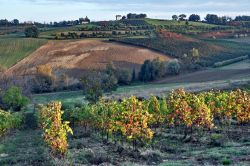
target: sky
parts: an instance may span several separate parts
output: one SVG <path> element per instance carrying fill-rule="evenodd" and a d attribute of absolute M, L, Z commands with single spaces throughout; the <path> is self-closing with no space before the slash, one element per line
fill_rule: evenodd
<path fill-rule="evenodd" d="M 200 15 L 203 19 L 207 13 L 229 16 L 234 17 L 238 15 L 250 15 L 250 0 L 0 0 L 0 19 L 5 19 L 12 20 L 16 18 L 23 22 L 24 21 L 33 21 L 46 22 L 68 20 L 73 20 L 87 16 L 93 21 L 108 20 L 114 20 L 116 14 L 125 15 L 128 13 L 146 13 L 151 18 L 166 19 L 170 19 L 173 14 L 181 14 L 183 13 L 189 15 L 194 13 Z"/>

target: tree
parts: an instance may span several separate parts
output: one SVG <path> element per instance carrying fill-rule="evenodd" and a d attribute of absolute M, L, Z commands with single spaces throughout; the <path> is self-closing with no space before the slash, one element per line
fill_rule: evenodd
<path fill-rule="evenodd" d="M 169 74 L 178 75 L 180 72 L 181 67 L 180 62 L 176 59 L 172 60 L 170 60 L 167 64 L 167 73 Z"/>
<path fill-rule="evenodd" d="M 115 75 L 115 68 L 112 62 L 109 62 L 106 66 L 105 72 L 107 73 L 105 74 L 111 75 Z"/>
<path fill-rule="evenodd" d="M 143 19 L 147 17 L 147 15 L 142 13 L 140 14 L 131 13 L 127 14 L 127 19 Z"/>
<path fill-rule="evenodd" d="M 165 63 L 158 58 L 157 58 L 153 60 L 152 63 L 152 72 L 151 70 L 152 74 L 151 73 L 152 80 L 154 80 L 160 78 L 164 76 L 166 72 Z"/>
<path fill-rule="evenodd" d="M 177 21 L 178 20 L 178 16 L 177 15 L 173 15 L 172 17 L 172 21 L 173 20 Z"/>
<path fill-rule="evenodd" d="M 136 79 L 136 72 L 134 68 L 133 70 L 132 77 L 132 81 L 135 81 Z M 249 57 L 250 59 L 250 56 Z"/>
<path fill-rule="evenodd" d="M 235 21 L 250 21 L 250 16 L 236 16 Z"/>
<path fill-rule="evenodd" d="M 129 13 L 128 15 L 127 13 L 127 19 L 135 19 L 136 15 L 136 14 Z"/>
<path fill-rule="evenodd" d="M 114 75 L 112 75 L 104 74 L 101 79 L 102 90 L 103 88 L 104 92 L 108 92 L 116 90 L 117 88 L 118 81 L 116 76 Z"/>
<path fill-rule="evenodd" d="M 198 49 L 194 48 L 191 50 L 190 49 L 191 57 L 192 62 L 197 62 L 199 60 L 200 54 Z"/>
<path fill-rule="evenodd" d="M 228 22 L 231 22 L 232 20 L 232 18 L 227 16 L 221 16 L 223 17 L 219 17 L 219 23 L 224 25 Z"/>
<path fill-rule="evenodd" d="M 103 75 L 103 79 L 102 81 L 103 85 L 103 89 L 108 92 L 109 91 L 115 90 L 117 87 L 118 80 L 117 79 L 116 74 L 116 70 L 112 62 L 111 62 L 106 65 L 106 69 L 105 71 L 106 75 Z"/>
<path fill-rule="evenodd" d="M 17 19 L 15 19 L 12 21 L 14 25 L 19 25 L 19 20 Z"/>
<path fill-rule="evenodd" d="M 117 84 L 118 82 L 115 73 L 115 68 L 114 68 L 112 63 L 108 63 L 110 64 L 107 64 L 105 72 L 98 72 L 94 71 L 87 74 L 83 76 L 83 77 L 81 80 L 83 84 L 83 88 L 86 95 L 86 99 L 90 101 L 91 103 L 95 103 L 102 97 L 104 92 L 109 92 L 114 90 L 117 88 Z"/>
<path fill-rule="evenodd" d="M 142 66 L 141 65 L 141 69 L 139 73 L 139 77 L 140 81 L 146 82 L 151 80 L 151 69 L 150 71 L 151 67 L 151 64 L 150 60 L 146 60 Z"/>
<path fill-rule="evenodd" d="M 166 71 L 164 62 L 162 61 L 158 58 L 157 58 L 152 61 L 148 60 L 147 59 L 141 67 L 141 69 L 139 73 L 139 79 L 144 82 L 150 81 L 160 78 L 164 76 L 166 72 L 164 71 Z"/>
<path fill-rule="evenodd" d="M 85 20 L 86 22 L 90 23 L 90 20 L 86 15 Z"/>
<path fill-rule="evenodd" d="M 39 35 L 39 31 L 37 27 L 35 26 L 31 26 L 26 28 L 25 29 L 25 35 L 26 37 L 37 38 Z"/>
<path fill-rule="evenodd" d="M 206 21 L 211 24 L 218 24 L 219 22 L 219 17 L 217 15 L 213 14 L 207 14 L 207 16 L 205 18 Z"/>
<path fill-rule="evenodd" d="M 0 22 L 0 26 L 7 26 L 9 23 L 7 19 L 1 19 Z"/>
<path fill-rule="evenodd" d="M 29 99 L 22 94 L 22 90 L 18 87 L 13 86 L 13 87 L 10 88 L 4 93 L 3 98 L 3 103 L 9 108 L 7 109 L 12 109 L 12 110 L 17 112 L 18 111 L 19 111 L 29 103 Z"/>
<path fill-rule="evenodd" d="M 103 95 L 104 90 L 102 88 L 102 83 L 101 74 L 96 72 L 92 72 L 92 73 L 86 75 L 85 74 L 81 80 L 83 84 L 83 89 L 85 93 L 86 99 L 92 103 L 96 103 Z"/>
<path fill-rule="evenodd" d="M 179 21 L 185 21 L 185 20 L 187 16 L 185 14 L 181 14 L 180 16 L 179 14 Z"/>
<path fill-rule="evenodd" d="M 200 21 L 200 16 L 196 14 L 191 14 L 193 15 L 190 15 L 188 20 L 191 21 L 197 22 Z"/>
<path fill-rule="evenodd" d="M 143 19 L 147 17 L 147 16 L 148 15 L 144 14 L 140 13 L 142 14 L 137 15 L 137 18 Z"/>
<path fill-rule="evenodd" d="M 129 85 L 131 83 L 132 79 L 132 74 L 129 70 L 125 69 L 121 69 L 119 70 L 118 70 L 116 75 L 117 75 L 119 85 L 120 84 L 125 85 Z"/>

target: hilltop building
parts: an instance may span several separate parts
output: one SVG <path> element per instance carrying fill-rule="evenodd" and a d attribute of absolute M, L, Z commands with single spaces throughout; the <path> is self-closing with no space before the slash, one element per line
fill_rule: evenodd
<path fill-rule="evenodd" d="M 116 20 L 121 20 L 122 19 L 122 15 L 116 15 Z"/>
<path fill-rule="evenodd" d="M 85 18 L 79 18 L 79 23 L 82 24 L 86 24 L 90 23 L 90 19 L 86 16 Z"/>

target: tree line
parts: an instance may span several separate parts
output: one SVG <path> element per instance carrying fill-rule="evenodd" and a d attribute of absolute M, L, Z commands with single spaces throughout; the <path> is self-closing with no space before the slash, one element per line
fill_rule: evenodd
<path fill-rule="evenodd" d="M 221 16 L 221 17 L 215 14 L 207 14 L 203 21 L 200 16 L 201 15 L 195 14 L 191 14 L 189 17 L 185 14 L 181 14 L 179 15 L 174 15 L 172 16 L 172 20 L 179 21 L 192 21 L 197 22 L 201 21 L 206 22 L 212 24 L 219 24 L 223 25 L 229 22 L 236 21 L 250 21 L 250 16 L 237 16 L 233 19 L 232 17 L 225 16 Z"/>
<path fill-rule="evenodd" d="M 59 27 L 70 26 L 82 24 L 86 23 L 90 23 L 91 20 L 86 16 L 85 18 L 82 17 L 77 20 L 65 20 L 58 22 L 54 21 L 56 22 L 44 23 L 42 23 L 34 21 L 34 22 L 29 21 L 27 22 L 21 22 L 17 19 L 10 20 L 4 19 L 0 19 L 0 26 L 16 26 L 21 25 L 19 26 L 30 25 L 35 25 L 39 27 L 45 27 L 43 26 L 50 27 L 48 26 L 55 27 Z"/>
<path fill-rule="evenodd" d="M 181 14 L 179 15 L 174 15 L 172 16 L 172 20 L 181 21 L 192 21 L 197 22 L 201 21 L 206 22 L 212 24 L 221 24 L 223 25 L 229 22 L 249 21 L 250 21 L 250 16 L 242 15 L 244 16 L 237 16 L 233 19 L 232 17 L 225 16 L 221 16 L 221 17 L 216 14 L 207 14 L 203 21 L 200 16 L 201 15 L 195 14 L 191 14 L 189 17 L 185 14 Z M 42 27 L 46 26 L 57 27 L 72 26 L 86 23 L 90 23 L 91 20 L 86 16 L 85 18 L 82 17 L 76 20 L 64 20 L 59 22 L 41 23 L 34 21 L 36 22 L 21 22 L 17 19 L 10 20 L 4 19 L 0 19 L 0 26 L 10 26 L 25 25 L 30 24 Z M 129 19 L 143 19 L 147 18 L 147 14 L 143 13 L 139 14 L 133 13 L 128 13 L 127 15 L 122 17 L 122 20 Z"/>

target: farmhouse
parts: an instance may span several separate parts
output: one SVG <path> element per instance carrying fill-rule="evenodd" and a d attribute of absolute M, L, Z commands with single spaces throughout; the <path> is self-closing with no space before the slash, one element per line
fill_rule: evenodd
<path fill-rule="evenodd" d="M 86 24 L 90 23 L 90 19 L 86 16 L 85 18 L 79 18 L 79 24 Z"/>

